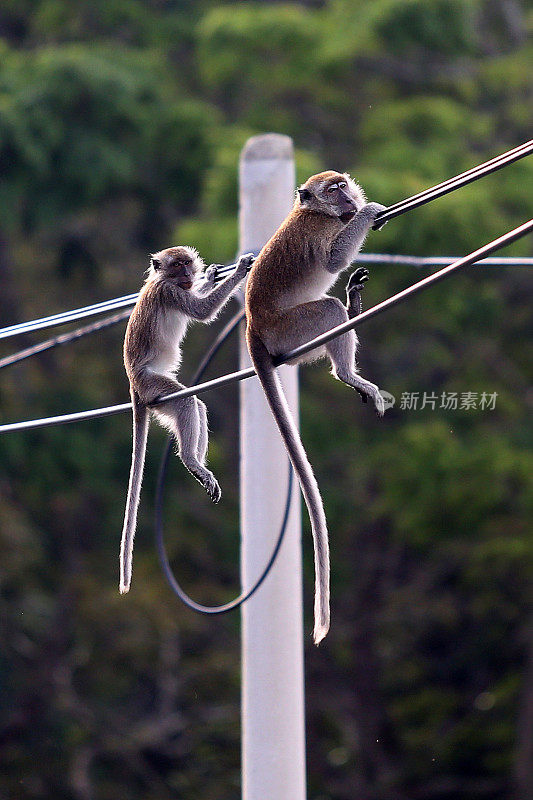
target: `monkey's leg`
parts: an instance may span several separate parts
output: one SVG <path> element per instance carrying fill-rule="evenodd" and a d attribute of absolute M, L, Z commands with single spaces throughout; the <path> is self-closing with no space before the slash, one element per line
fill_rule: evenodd
<path fill-rule="evenodd" d="M 280 313 L 270 329 L 262 331 L 262 337 L 271 355 L 280 355 L 339 325 L 348 320 L 348 311 L 339 299 L 331 297 L 325 297 L 319 300 L 310 302 L 285 310 Z M 357 341 L 356 332 L 352 330 L 330 341 L 318 351 L 318 357 L 324 354 L 329 356 L 334 376 L 358 391 L 363 398 L 369 397 L 373 400 L 379 415 L 384 414 L 384 403 L 377 386 L 361 377 L 356 371 L 355 360 Z M 307 361 L 313 359 L 313 352 L 301 359 Z"/>
<path fill-rule="evenodd" d="M 177 399 L 155 406 L 151 409 L 159 420 L 175 437 L 178 443 L 178 452 L 183 464 L 189 471 L 203 486 L 215 504 L 220 500 L 221 490 L 218 482 L 211 471 L 205 467 L 198 457 L 201 435 L 205 435 L 201 430 L 201 420 L 197 399 L 192 396 Z M 143 401 L 148 404 L 160 397 L 170 394 L 184 388 L 180 383 L 165 376 L 149 373 L 145 378 L 138 378 L 138 392 L 144 388 Z M 202 439 L 202 447 L 206 446 Z"/>
<path fill-rule="evenodd" d="M 208 447 L 208 435 L 209 437 L 207 411 L 206 404 L 196 397 L 199 416 L 200 430 L 197 455 L 198 459 L 202 465 L 205 465 Z"/>
<path fill-rule="evenodd" d="M 332 340 L 325 345 L 332 364 L 332 372 L 337 378 L 358 391 L 366 403 L 366 397 L 372 398 L 378 414 L 382 416 L 385 410 L 383 399 L 377 386 L 363 378 L 357 372 L 355 366 L 356 336 L 355 331 L 351 330 Z"/>
<path fill-rule="evenodd" d="M 221 489 L 212 472 L 205 467 L 198 457 L 200 445 L 205 448 L 204 434 L 208 431 L 201 432 L 202 421 L 196 397 L 186 397 L 164 404 L 162 414 L 171 420 L 171 426 L 179 443 L 179 455 L 184 465 L 198 481 L 202 484 L 213 501 L 217 503 L 221 496 Z"/>

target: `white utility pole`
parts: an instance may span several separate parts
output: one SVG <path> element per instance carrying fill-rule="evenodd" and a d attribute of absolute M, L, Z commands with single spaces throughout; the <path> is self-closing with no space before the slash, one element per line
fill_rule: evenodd
<path fill-rule="evenodd" d="M 242 608 L 242 800 L 306 800 L 301 541 L 300 494 L 295 477 L 290 514 L 284 542 L 272 571 L 258 591 Z M 240 384 L 241 410 L 241 560 L 242 584 L 245 589 L 258 577 L 269 559 L 278 534 L 286 501 L 288 478 L 288 457 L 258 380 L 254 378 Z M 291 209 L 294 199 L 295 179 L 293 146 L 290 137 L 275 134 L 266 134 L 249 139 L 240 155 L 240 253 L 260 250 Z M 283 366 L 279 371 L 292 413 L 298 416 L 298 377 L 296 368 Z M 241 328 L 240 367 L 246 368 L 251 364 Z"/>

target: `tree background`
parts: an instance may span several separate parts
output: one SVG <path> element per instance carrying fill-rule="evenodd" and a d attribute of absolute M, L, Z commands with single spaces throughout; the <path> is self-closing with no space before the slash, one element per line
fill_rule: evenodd
<path fill-rule="evenodd" d="M 533 116 L 533 7 L 530 0 L 338 0 L 283 3 L 194 0 L 4 0 L 0 9 L 0 325 L 5 325 L 137 291 L 151 250 L 181 242 L 197 246 L 207 261 L 231 260 L 237 245 L 237 160 L 247 136 L 274 130 L 294 137 L 299 180 L 325 167 L 351 171 L 372 199 L 390 204 L 531 138 Z M 321 649 L 306 641 L 309 800 L 522 800 L 533 795 L 533 615 L 531 605 L 532 542 L 530 342 L 526 268 L 474 268 L 368 324 L 362 331 L 361 370 L 399 399 L 404 393 L 436 393 L 437 408 L 393 409 L 380 421 L 320 365 L 301 370 L 302 434 L 323 491 L 332 538 L 334 626 Z M 0 797 L 65 800 L 236 798 L 240 795 L 239 617 L 196 618 L 173 599 L 160 574 L 152 540 L 153 491 L 163 434 L 152 429 L 136 547 L 135 583 L 126 600 L 117 595 L 117 556 L 130 456 L 130 419 L 126 415 L 0 438 Z M 225 490 L 223 503 L 215 509 L 175 458 L 167 493 L 166 527 L 173 563 L 189 591 L 205 602 L 224 602 L 238 589 L 237 393 L 234 387 L 206 396 L 213 430 L 209 459 Z M 533 216 L 531 158 L 388 224 L 368 239 L 367 252 L 462 255 Z M 125 401 L 128 393 L 121 362 L 122 329 L 114 329 L 1 372 L 1 420 L 12 421 Z M 414 268 L 376 266 L 365 294 L 367 308 L 418 278 Z M 439 409 L 441 393 L 498 393 L 495 409 Z M 196 327 L 189 334 L 183 373 L 185 381 L 216 330 Z M 312 549 L 307 521 L 303 533 L 306 576 L 306 631 L 311 629 Z M 236 366 L 235 347 L 227 347 L 212 372 L 217 375 Z M 530 237 L 504 253 L 532 254 Z M 29 337 L 5 342 L 3 354 L 34 341 Z"/>

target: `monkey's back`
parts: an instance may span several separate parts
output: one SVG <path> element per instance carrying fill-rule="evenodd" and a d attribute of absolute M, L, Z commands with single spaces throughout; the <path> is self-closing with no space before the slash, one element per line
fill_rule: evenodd
<path fill-rule="evenodd" d="M 134 385 L 136 376 L 144 369 L 151 367 L 162 372 L 172 371 L 179 366 L 180 353 L 179 344 L 186 328 L 186 319 L 184 315 L 172 310 L 165 301 L 165 281 L 149 279 L 142 288 L 127 325 L 124 342 L 124 365 L 129 379 Z"/>
<path fill-rule="evenodd" d="M 283 310 L 315 298 L 328 288 L 332 281 L 324 266 L 330 252 L 332 243 L 342 227 L 337 219 L 294 208 L 260 252 L 253 265 L 248 278 L 245 295 L 245 306 L 248 323 L 256 329 L 268 326 L 269 322 Z"/>

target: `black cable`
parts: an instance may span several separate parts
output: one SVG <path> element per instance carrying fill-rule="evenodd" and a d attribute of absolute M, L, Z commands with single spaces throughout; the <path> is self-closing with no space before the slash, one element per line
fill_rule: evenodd
<path fill-rule="evenodd" d="M 276 358 L 276 366 L 317 348 L 323 344 L 350 329 L 355 328 L 377 315 L 448 276 L 459 269 L 472 264 L 490 254 L 510 244 L 533 231 L 533 218 L 527 222 L 460 259 L 383 301 L 354 319 L 340 325 L 282 356 Z M 117 405 L 57 416 L 0 425 L 0 434 L 21 430 L 33 429 L 58 424 L 66 424 L 87 419 L 114 415 L 131 409 L 131 402 Z M 204 391 L 252 377 L 256 372 L 251 368 L 218 377 L 206 382 L 192 386 L 162 398 L 159 402 L 164 402 L 169 399 L 194 395 Z"/>
<path fill-rule="evenodd" d="M 130 316 L 130 309 L 83 327 L 79 328 L 68 333 L 62 334 L 0 359 L 0 369 L 9 366 L 58 346 L 68 344 L 87 335 L 95 333 L 112 326 L 126 319 Z"/>
<path fill-rule="evenodd" d="M 263 571 L 250 589 L 242 593 L 235 599 L 225 604 L 217 606 L 206 606 L 198 603 L 190 598 L 177 581 L 171 567 L 167 554 L 164 539 L 162 517 L 163 491 L 173 439 L 169 437 L 165 447 L 160 465 L 156 489 L 155 510 L 155 526 L 156 546 L 161 567 L 165 577 L 171 589 L 188 608 L 198 613 L 209 615 L 223 614 L 236 609 L 249 599 L 261 586 L 274 564 L 284 539 L 290 508 L 292 494 L 293 474 L 292 466 L 289 461 L 289 474 L 287 496 L 284 513 L 278 536 L 271 555 Z M 198 382 L 218 351 L 223 344 L 237 327 L 244 317 L 244 311 L 239 311 L 227 324 L 218 335 L 203 357 L 191 379 L 192 384 Z"/>
<path fill-rule="evenodd" d="M 515 148 L 467 171 L 440 183 L 413 196 L 397 203 L 387 208 L 376 217 L 373 229 L 379 229 L 388 221 L 410 210 L 414 209 L 479 179 L 533 153 L 533 139 Z"/>
<path fill-rule="evenodd" d="M 161 516 L 161 500 L 162 486 L 165 476 L 164 466 L 173 442 L 169 442 L 166 448 L 158 478 L 155 522 L 157 550 L 162 570 L 171 589 L 188 608 L 198 613 L 209 615 L 218 615 L 237 609 L 249 599 L 260 587 L 273 567 L 283 541 L 290 511 L 290 506 L 292 495 L 293 473 L 292 466 L 289 461 L 289 473 L 286 503 L 279 533 L 271 555 L 263 571 L 251 588 L 245 591 L 233 600 L 225 604 L 217 606 L 205 606 L 191 599 L 181 587 L 174 575 L 168 559 L 164 543 Z"/>
<path fill-rule="evenodd" d="M 457 180 L 465 178 L 472 175 L 482 169 L 498 165 L 502 159 L 518 154 L 527 149 L 526 155 L 530 152 L 529 149 L 533 143 L 532 139 L 504 153 L 497 156 L 479 165 L 477 165 L 463 172 L 438 184 L 439 187 L 444 187 L 456 182 Z M 409 201 L 418 199 L 432 192 L 437 187 L 431 187 L 420 192 L 408 198 L 398 202 L 388 207 L 387 211 L 394 210 Z M 505 167 L 505 164 L 500 165 Z M 523 157 L 521 154 L 519 158 Z"/>
<path fill-rule="evenodd" d="M 373 228 L 378 228 L 391 219 L 444 195 L 533 153 L 533 140 L 530 140 L 492 159 L 388 207 L 376 219 Z M 103 313 L 135 304 L 138 294 L 136 293 L 81 308 L 24 323 L 20 323 L 0 329 L 0 339 L 52 326 L 63 324 L 96 314 Z M 219 269 L 214 282 L 222 280 L 234 265 L 227 265 Z"/>
<path fill-rule="evenodd" d="M 75 309 L 22 323 L 19 323 L 0 329 L 0 339 L 8 338 L 14 336 L 31 332 L 49 327 L 53 327 L 76 321 L 83 318 L 96 315 L 110 311 L 128 307 L 134 307 L 139 293 L 135 293 L 110 300 L 101 302 L 81 308 Z"/>

